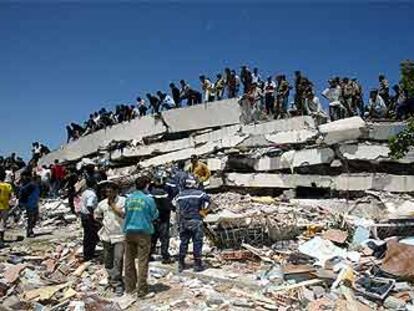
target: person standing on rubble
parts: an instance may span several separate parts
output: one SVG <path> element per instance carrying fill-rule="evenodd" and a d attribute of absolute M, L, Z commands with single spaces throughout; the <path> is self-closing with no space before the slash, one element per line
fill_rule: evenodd
<path fill-rule="evenodd" d="M 55 198 L 57 198 L 65 177 L 65 171 L 64 167 L 60 164 L 58 159 L 54 159 L 54 163 L 51 167 L 51 171 L 52 195 Z"/>
<path fill-rule="evenodd" d="M 188 172 L 194 175 L 199 183 L 204 184 L 208 181 L 211 175 L 211 173 L 207 165 L 202 162 L 198 159 L 197 155 L 193 154 L 191 157 L 191 163 L 189 167 L 187 169 Z"/>
<path fill-rule="evenodd" d="M 4 170 L 0 168 L 0 247 L 1 249 L 4 245 L 4 237 L 5 233 L 7 216 L 9 211 L 10 205 L 9 207 L 9 202 L 12 196 L 13 190 L 12 185 L 8 183 L 5 182 L 6 175 Z"/>
<path fill-rule="evenodd" d="M 125 238 L 122 229 L 126 197 L 118 195 L 118 185 L 112 182 L 105 181 L 103 186 L 105 190 L 106 199 L 100 201 L 94 212 L 94 216 L 96 220 L 102 220 L 102 226 L 98 233 L 99 238 L 103 242 L 104 250 L 104 262 L 108 275 L 109 284 L 112 286 L 115 291 L 116 295 L 121 296 L 123 293 L 123 282 L 122 278 L 123 266 L 123 258 L 125 249 L 124 240 Z"/>
<path fill-rule="evenodd" d="M 98 203 L 98 199 L 95 188 L 96 184 L 95 180 L 91 178 L 86 178 L 86 188 L 83 192 L 81 196 L 80 209 L 80 213 L 81 221 L 84 233 L 83 238 L 83 255 L 84 261 L 89 261 L 94 258 L 95 254 L 95 249 L 99 239 L 97 232 L 98 232 L 98 224 L 95 220 L 93 216 Z"/>
<path fill-rule="evenodd" d="M 171 257 L 169 253 L 169 247 L 170 237 L 169 233 L 170 227 L 170 221 L 172 206 L 172 204 L 168 193 L 165 189 L 165 185 L 164 178 L 165 180 L 164 172 L 157 172 L 153 179 L 153 183 L 151 186 L 150 193 L 154 200 L 159 214 L 159 218 L 154 221 L 154 229 L 155 231 L 152 237 L 151 254 L 155 253 L 157 241 L 160 240 L 161 244 L 161 248 L 162 264 L 168 264 L 172 262 Z"/>
<path fill-rule="evenodd" d="M 37 181 L 37 179 L 30 171 L 24 171 L 21 176 L 21 186 L 19 196 L 19 204 L 26 209 L 27 220 L 26 235 L 28 238 L 35 237 L 33 229 L 35 226 L 38 219 L 39 209 L 40 189 L 40 185 Z"/>
<path fill-rule="evenodd" d="M 154 199 L 147 194 L 148 188 L 150 181 L 147 176 L 140 176 L 135 180 L 136 191 L 127 198 L 125 205 L 125 217 L 123 230 L 125 235 L 126 246 L 125 255 L 125 288 L 127 293 L 130 294 L 138 288 L 138 297 L 143 297 L 147 295 L 148 291 L 147 276 L 148 278 L 148 264 L 151 248 L 151 237 L 154 232 L 153 222 L 158 218 L 158 211 Z M 135 259 L 138 258 L 138 276 L 136 270 Z"/>
<path fill-rule="evenodd" d="M 173 203 L 177 209 L 177 213 L 179 230 L 180 242 L 178 264 L 178 271 L 181 272 L 185 269 L 185 258 L 188 250 L 188 246 L 190 239 L 193 241 L 194 271 L 199 272 L 203 270 L 202 259 L 203 236 L 204 236 L 201 212 L 209 207 L 210 201 L 210 197 L 203 191 L 196 188 L 197 182 L 193 177 L 189 176 L 185 183 L 185 189 L 181 191 L 174 200 Z"/>

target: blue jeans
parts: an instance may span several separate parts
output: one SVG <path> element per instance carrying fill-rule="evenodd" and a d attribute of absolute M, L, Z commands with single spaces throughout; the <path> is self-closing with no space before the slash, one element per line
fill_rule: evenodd
<path fill-rule="evenodd" d="M 202 254 L 203 238 L 204 234 L 202 220 L 194 219 L 181 219 L 179 225 L 180 225 L 179 232 L 180 239 L 179 258 L 184 259 L 187 253 L 189 241 L 192 240 L 193 244 L 193 252 L 194 258 L 201 258 Z"/>

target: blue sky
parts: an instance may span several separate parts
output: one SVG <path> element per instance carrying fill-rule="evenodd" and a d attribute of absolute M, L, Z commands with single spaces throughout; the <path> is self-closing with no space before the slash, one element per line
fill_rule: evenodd
<path fill-rule="evenodd" d="M 367 90 L 376 86 L 378 73 L 385 73 L 393 84 L 398 81 L 399 63 L 402 59 L 414 58 L 414 30 L 413 2 L 325 2 L 277 1 L 207 2 L 146 3 L 100 4 L 91 2 L 82 4 L 73 2 L 56 4 L 28 2 L 0 3 L 0 155 L 14 151 L 28 158 L 31 142 L 38 140 L 55 148 L 65 140 L 65 124 L 71 121 L 81 122 L 92 112 L 102 107 L 110 108 L 121 103 L 133 103 L 136 96 L 161 89 L 166 90 L 170 81 L 176 81 L 183 78 L 198 87 L 197 77 L 202 73 L 212 76 L 227 66 L 237 68 L 243 64 L 258 67 L 263 76 L 284 72 L 291 80 L 294 70 L 300 69 L 316 84 L 317 92 L 321 92 L 327 79 L 332 75 L 357 76 Z"/>

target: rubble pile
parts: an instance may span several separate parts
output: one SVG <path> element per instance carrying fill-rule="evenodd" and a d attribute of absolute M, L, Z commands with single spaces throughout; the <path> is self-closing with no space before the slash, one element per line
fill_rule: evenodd
<path fill-rule="evenodd" d="M 205 190 L 211 193 L 215 208 L 204 220 L 206 239 L 203 255 L 208 269 L 200 273 L 185 272 L 178 275 L 174 266 L 152 262 L 150 268 L 152 285 L 156 294 L 138 303 L 142 310 L 351 310 L 414 310 L 414 269 L 412 258 L 414 254 L 414 201 L 412 197 L 414 190 L 413 151 L 400 160 L 389 158 L 388 138 L 404 129 L 405 123 L 371 123 L 355 117 L 318 125 L 311 117 L 305 116 L 246 125 L 240 122 L 240 110 L 235 99 L 165 111 L 158 117 L 149 116 L 93 133 L 52 152 L 40 160 L 40 165 L 52 163 L 56 159 L 68 163 L 76 163 L 86 156 L 109 166 L 108 178 L 118 182 L 127 193 L 138 174 L 147 169 L 163 166 L 198 155 L 213 173 Z M 7 251 L 1 250 L 0 279 L 0 297 L 2 304 L 13 310 L 101 310 L 136 309 L 134 302 L 116 299 L 107 287 L 105 270 L 100 262 L 87 265 L 80 261 L 80 221 L 70 216 L 69 208 L 60 202 L 45 202 L 41 209 L 42 221 L 39 227 L 54 231 L 44 240 L 17 243 Z M 172 225 L 171 254 L 176 254 L 178 246 L 177 231 Z M 113 147 L 122 141 L 122 148 Z"/>

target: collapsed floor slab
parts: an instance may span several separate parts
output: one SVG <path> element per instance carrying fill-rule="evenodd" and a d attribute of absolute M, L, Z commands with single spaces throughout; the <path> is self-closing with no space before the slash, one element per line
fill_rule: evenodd
<path fill-rule="evenodd" d="M 414 191 L 414 176 L 410 175 L 373 174 L 342 174 L 338 176 L 316 175 L 294 174 L 280 174 L 260 173 L 254 174 L 232 173 L 225 174 L 225 186 L 245 188 L 269 188 L 294 189 L 299 187 L 314 188 L 325 188 L 337 191 L 360 191 L 371 190 L 406 193 L 410 193 Z"/>

